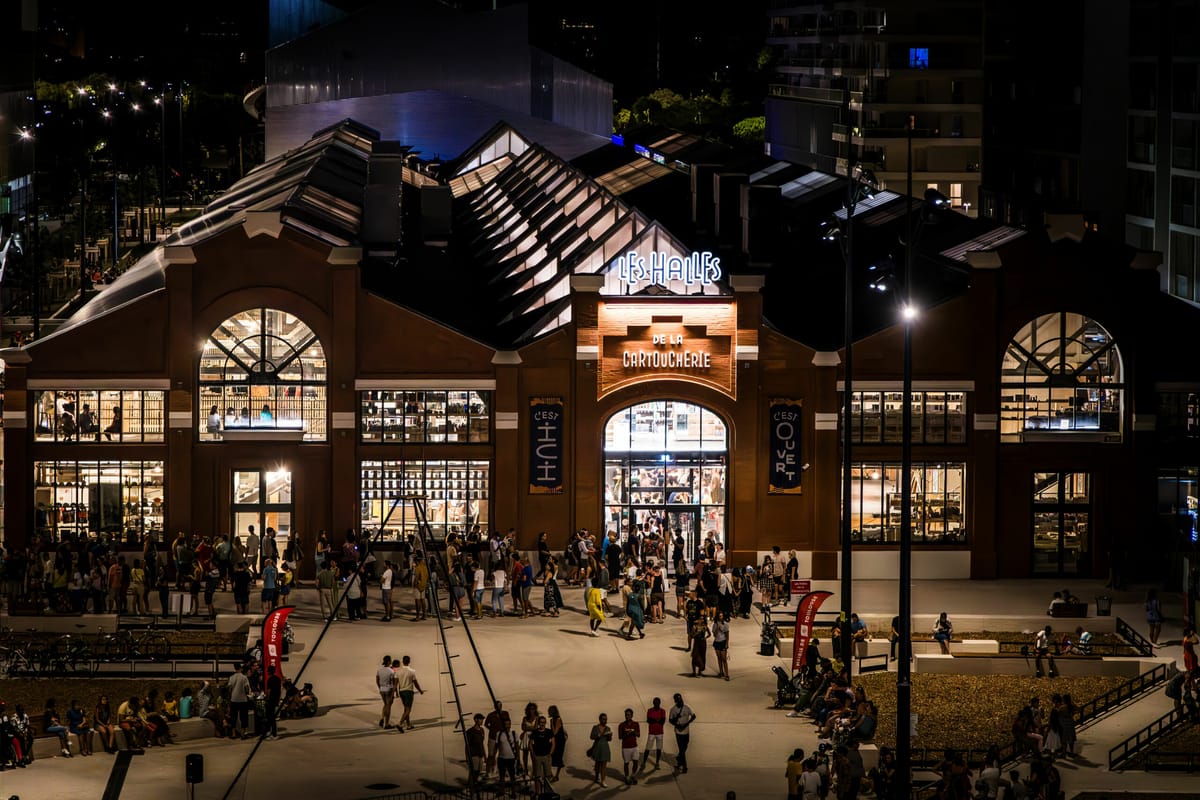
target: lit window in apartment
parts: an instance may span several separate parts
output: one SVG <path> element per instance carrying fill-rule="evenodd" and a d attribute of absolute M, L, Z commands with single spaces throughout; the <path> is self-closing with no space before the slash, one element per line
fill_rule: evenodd
<path fill-rule="evenodd" d="M 913 69 L 929 69 L 929 48 L 925 47 L 909 47 L 909 67 Z"/>
<path fill-rule="evenodd" d="M 962 183 L 950 183 L 950 198 L 952 207 L 959 207 L 963 205 L 962 192 L 963 187 Z"/>
<path fill-rule="evenodd" d="M 927 189 L 931 189 L 936 191 L 940 191 L 938 182 L 928 182 L 927 185 Z"/>

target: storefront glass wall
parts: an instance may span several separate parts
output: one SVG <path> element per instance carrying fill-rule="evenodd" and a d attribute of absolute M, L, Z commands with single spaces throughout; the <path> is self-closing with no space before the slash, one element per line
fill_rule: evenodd
<path fill-rule="evenodd" d="M 915 391 L 912 396 L 912 441 L 917 444 L 961 444 L 966 442 L 966 392 L 935 392 Z M 855 442 L 861 444 L 901 443 L 903 438 L 902 420 L 903 392 L 859 391 L 852 394 L 852 435 Z"/>
<path fill-rule="evenodd" d="M 487 443 L 490 439 L 491 391 L 442 390 L 403 391 L 373 390 L 360 392 L 361 424 L 361 440 L 366 443 Z"/>
<path fill-rule="evenodd" d="M 1062 433 L 1091 432 L 1108 434 L 1105 441 L 1120 441 L 1123 392 L 1123 374 L 1120 354 L 1110 334 L 1095 321 L 1077 313 L 1064 312 L 1045 315 L 1024 326 L 1009 344 L 1002 364 L 1001 419 L 1001 441 L 1010 442 L 1028 441 Z"/>
<path fill-rule="evenodd" d="M 1077 574 L 1089 548 L 1090 536 L 1090 473 L 1049 471 L 1033 473 L 1033 573 L 1038 574 Z"/>
<path fill-rule="evenodd" d="M 34 392 L 33 397 L 35 441 L 102 442 L 162 442 L 165 428 L 165 391 L 108 389 L 92 390 L 72 389 L 56 389 Z"/>
<path fill-rule="evenodd" d="M 206 340 L 199 367 L 199 436 L 202 441 L 220 441 L 224 431 L 261 430 L 303 431 L 305 441 L 324 441 L 326 437 L 326 392 L 327 366 L 322 345 L 306 324 L 289 313 L 273 309 L 259 308 L 241 312 L 222 323 Z"/>
<path fill-rule="evenodd" d="M 1179 534 L 1181 544 L 1194 546 L 1200 539 L 1200 523 L 1197 518 L 1200 511 L 1200 466 L 1171 466 L 1159 468 L 1157 487 L 1158 515 L 1170 528 Z"/>
<path fill-rule="evenodd" d="M 416 534 L 418 523 L 411 503 L 406 498 L 414 495 L 425 498 L 427 520 L 435 537 L 443 538 L 452 531 L 464 534 L 477 523 L 486 533 L 489 521 L 490 462 L 482 460 L 426 461 L 362 461 L 360 462 L 361 530 L 372 537 L 379 531 L 383 540 L 396 540 L 402 535 Z"/>
<path fill-rule="evenodd" d="M 911 504 L 913 541 L 918 543 L 955 545 L 966 543 L 967 530 L 963 501 L 966 467 L 963 463 L 918 463 L 912 465 Z M 851 529 L 853 542 L 867 544 L 894 543 L 899 541 L 902 496 L 900 482 L 902 465 L 898 463 L 856 463 L 851 466 Z"/>
<path fill-rule="evenodd" d="M 163 461 L 75 461 L 39 461 L 34 463 L 35 530 L 43 542 L 74 541 L 102 536 L 110 540 L 118 539 L 127 544 L 140 542 L 146 534 L 153 533 L 161 542 L 165 508 Z"/>
<path fill-rule="evenodd" d="M 698 405 L 679 401 L 654 401 L 629 407 L 610 417 L 605 427 L 605 473 L 604 529 L 626 535 L 631 526 L 641 525 L 644 530 L 665 530 L 683 533 L 688 552 L 694 554 L 708 535 L 725 544 L 728 429 L 719 415 Z"/>

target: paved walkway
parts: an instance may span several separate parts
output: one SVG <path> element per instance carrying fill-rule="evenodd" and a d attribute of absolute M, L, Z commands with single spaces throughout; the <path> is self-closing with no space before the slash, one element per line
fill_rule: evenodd
<path fill-rule="evenodd" d="M 569 731 L 565 771 L 555 789 L 565 797 L 609 798 L 627 792 L 630 797 L 720 800 L 732 788 L 740 799 L 785 797 L 784 764 L 793 747 L 815 748 L 812 727 L 771 708 L 775 682 L 770 666 L 779 660 L 758 655 L 759 630 L 756 621 L 735 621 L 731 637 L 731 682 L 690 677 L 682 627 L 676 620 L 647 627 L 647 639 L 629 642 L 611 634 L 618 623 L 610 621 L 604 636 L 590 638 L 584 614 L 567 609 L 560 618 L 485 620 L 471 626 L 494 690 L 517 719 L 526 701 L 558 705 Z M 229 797 L 251 799 L 277 797 L 367 798 L 387 793 L 461 786 L 465 779 L 462 738 L 454 730 L 453 696 L 433 622 L 377 622 L 378 602 L 372 597 L 372 620 L 333 624 L 302 678 L 314 683 L 323 708 L 317 719 L 281 723 L 281 739 L 263 743 L 249 770 Z M 616 724 L 626 706 L 640 715 L 656 695 L 668 705 L 677 690 L 696 711 L 687 775 L 671 775 L 675 744 L 667 735 L 667 759 L 635 788 L 621 785 L 618 763 L 610 767 L 608 789 L 590 785 L 590 763 L 584 758 L 588 730 L 601 710 Z M 1079 790 L 1109 788 L 1194 792 L 1200 782 L 1186 775 L 1110 774 L 1105 769 L 1109 747 L 1166 710 L 1161 691 L 1082 731 L 1083 764 L 1063 766 L 1068 798 Z M 184 793 L 183 766 L 185 752 L 204 754 L 206 782 L 196 789 L 196 799 L 222 798 L 253 744 L 212 740 L 153 750 L 135 759 L 121 798 L 151 800 Z M 960 613 L 1034 615 L 1043 612 L 1053 585 L 1040 581 L 972 582 L 920 582 L 914 586 L 914 613 L 931 613 L 946 607 Z M 109 756 L 40 761 L 28 769 L 0 773 L 0 797 L 100 797 L 112 762 Z M 382 732 L 376 725 L 379 701 L 373 686 L 373 673 L 383 654 L 410 655 L 427 694 L 417 697 L 412 733 Z M 448 636 L 466 708 L 485 712 L 491 703 L 460 625 Z M 308 646 L 286 666 L 293 678 L 321 632 L 311 588 L 296 593 L 300 609 L 292 618 L 298 639 Z M 896 582 L 863 581 L 856 588 L 859 613 L 890 613 L 895 606 Z M 1113 612 L 1143 630 L 1140 590 L 1115 594 Z M 1072 580 L 1071 589 L 1086 599 L 1102 591 L 1100 586 Z M 581 607 L 581 591 L 570 587 L 564 591 L 568 604 Z M 1179 631 L 1168 624 L 1167 637 L 1178 641 Z M 1180 657 L 1178 645 L 1161 651 Z M 1175 608 L 1174 598 L 1164 598 L 1164 607 Z"/>

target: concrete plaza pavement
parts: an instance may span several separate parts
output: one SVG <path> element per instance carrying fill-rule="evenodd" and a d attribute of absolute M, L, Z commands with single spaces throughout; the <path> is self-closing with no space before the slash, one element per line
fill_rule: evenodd
<path fill-rule="evenodd" d="M 775 682 L 770 666 L 784 661 L 759 655 L 759 620 L 734 620 L 730 648 L 731 682 L 716 679 L 711 648 L 707 676 L 692 679 L 682 624 L 671 616 L 663 625 L 648 625 L 646 640 L 625 641 L 613 634 L 620 621 L 608 620 L 600 638 L 589 637 L 579 588 L 563 587 L 568 607 L 559 618 L 483 620 L 470 625 L 494 692 L 517 721 L 527 701 L 558 706 L 569 732 L 565 768 L 554 788 L 564 797 L 722 798 L 733 789 L 739 799 L 785 797 L 785 760 L 796 746 L 811 752 L 817 744 L 812 726 L 772 708 Z M 378 591 L 372 594 L 370 620 L 334 623 L 314 653 L 322 625 L 314 609 L 316 592 L 309 588 L 293 593 L 299 609 L 290 618 L 303 651 L 291 656 L 284 673 L 293 679 L 310 652 L 313 657 L 300 680 L 313 682 L 322 710 L 315 719 L 281 722 L 279 740 L 265 741 L 229 798 L 313 797 L 348 800 L 466 785 L 462 735 L 456 732 L 453 693 L 434 622 L 379 621 Z M 677 691 L 696 712 L 686 775 L 672 775 L 676 747 L 669 731 L 662 766 L 643 775 L 637 786 L 624 786 L 618 762 L 610 765 L 606 790 L 591 783 L 591 763 L 585 756 L 589 728 L 603 710 L 614 727 L 628 706 L 640 720 L 656 695 L 668 706 Z M 1107 749 L 1168 709 L 1160 690 L 1079 732 L 1082 757 L 1077 764 L 1060 762 L 1067 796 L 1086 789 L 1196 792 L 1200 782 L 1188 775 L 1106 772 Z M 193 752 L 205 755 L 205 782 L 195 788 L 196 800 L 223 798 L 254 744 L 213 739 L 154 749 L 134 759 L 121 797 L 133 800 L 185 797 L 184 755 Z M 913 613 L 1042 615 L 1055 584 L 1032 581 L 921 581 L 914 583 Z M 0 798 L 100 797 L 113 760 L 103 755 L 38 761 L 27 769 L 0 773 Z M 378 728 L 379 702 L 372 679 L 383 654 L 410 656 L 426 693 L 417 697 L 413 714 L 416 729 L 403 734 Z M 491 701 L 461 625 L 453 625 L 447 638 L 465 710 L 487 712 Z M 1113 612 L 1145 633 L 1141 589 L 1112 593 L 1095 583 L 1070 581 L 1075 594 L 1090 601 L 1094 594 L 1113 594 Z M 856 582 L 856 607 L 862 613 L 893 614 L 897 585 L 893 580 Z M 1163 639 L 1179 640 L 1178 619 L 1167 622 Z M 1169 613 L 1179 605 L 1169 595 L 1163 601 Z M 1180 657 L 1177 644 L 1161 653 Z M 409 590 L 396 591 L 408 606 Z"/>

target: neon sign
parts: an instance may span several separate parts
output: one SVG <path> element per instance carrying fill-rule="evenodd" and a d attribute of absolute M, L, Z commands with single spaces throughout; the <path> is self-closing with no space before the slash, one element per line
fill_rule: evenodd
<path fill-rule="evenodd" d="M 621 281 L 631 286 L 645 281 L 666 286 L 667 282 L 678 281 L 689 287 L 697 285 L 708 286 L 722 277 L 719 257 L 708 251 L 691 253 L 686 258 L 658 251 L 651 252 L 646 258 L 633 251 L 614 259 L 613 265 L 617 270 Z"/>

